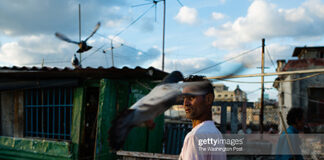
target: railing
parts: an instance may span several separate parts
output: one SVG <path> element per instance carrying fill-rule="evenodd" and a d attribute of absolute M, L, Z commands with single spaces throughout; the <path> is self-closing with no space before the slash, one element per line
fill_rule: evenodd
<path fill-rule="evenodd" d="M 163 149 L 165 154 L 172 154 L 177 155 L 175 154 L 180 154 L 184 139 L 187 133 L 191 131 L 192 127 L 191 122 L 175 121 L 165 121 L 165 134 L 164 145 Z"/>
<path fill-rule="evenodd" d="M 73 95 L 73 88 L 48 88 L 44 89 L 31 89 L 25 90 L 24 95 L 24 106 L 25 124 L 25 128 L 24 135 L 28 137 L 40 137 L 56 139 L 60 139 L 69 140 L 71 136 L 70 134 L 72 117 Z"/>

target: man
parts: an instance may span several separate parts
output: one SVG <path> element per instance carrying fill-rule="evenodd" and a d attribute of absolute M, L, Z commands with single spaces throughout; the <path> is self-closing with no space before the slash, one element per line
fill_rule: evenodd
<path fill-rule="evenodd" d="M 301 153 L 300 147 L 301 143 L 299 136 L 298 137 L 299 132 L 303 131 L 304 125 L 304 116 L 303 114 L 304 112 L 302 108 L 291 108 L 288 113 L 286 119 L 289 126 L 287 129 L 287 133 L 290 135 L 288 137 L 283 130 L 282 134 L 278 141 L 276 153 L 277 154 L 276 159 L 277 160 L 288 160 L 292 159 L 297 160 L 303 160 Z M 291 145 L 291 147 L 288 142 L 288 138 Z"/>
<path fill-rule="evenodd" d="M 182 92 L 184 96 L 184 107 L 186 114 L 186 118 L 191 119 L 193 128 L 186 136 L 184 142 L 181 153 L 179 159 L 184 160 L 226 160 L 226 154 L 225 150 L 217 151 L 208 149 L 208 147 L 219 148 L 224 148 L 224 144 L 219 144 L 211 143 L 210 139 L 222 139 L 221 133 L 216 127 L 212 119 L 212 111 L 211 111 L 214 98 L 214 93 L 212 84 L 208 80 L 204 80 L 203 77 L 193 76 L 195 77 L 189 77 L 187 81 L 199 81 L 203 80 L 207 83 L 202 83 L 198 85 L 191 85 L 183 88 Z"/>

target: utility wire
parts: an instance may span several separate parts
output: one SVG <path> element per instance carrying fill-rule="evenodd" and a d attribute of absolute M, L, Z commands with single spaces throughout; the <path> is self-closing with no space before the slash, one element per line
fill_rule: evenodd
<path fill-rule="evenodd" d="M 153 5 L 144 12 L 137 18 L 122 30 L 119 32 L 114 36 L 113 36 L 112 40 L 113 39 L 118 36 L 126 30 L 131 26 L 134 24 L 146 14 L 150 9 L 154 7 L 154 5 Z"/>
<path fill-rule="evenodd" d="M 244 55 L 250 53 L 255 50 L 261 47 L 259 46 L 255 48 L 247 51 L 243 52 L 240 54 L 239 55 L 228 58 L 220 62 L 210 66 L 204 68 L 190 74 L 190 75 L 195 74 L 208 69 L 212 68 L 216 66 L 224 63 L 231 60 L 235 59 Z"/>
<path fill-rule="evenodd" d="M 106 45 L 104 44 L 98 48 L 93 52 L 87 56 L 82 59 L 82 61 L 86 60 L 87 58 L 96 53 L 102 48 Z"/>
<path fill-rule="evenodd" d="M 273 61 L 269 52 L 269 50 L 267 46 L 266 48 L 266 52 L 275 70 L 276 70 L 276 67 Z"/>
<path fill-rule="evenodd" d="M 301 95 L 297 93 L 291 93 L 284 91 L 284 94 L 294 95 L 301 98 L 308 99 L 309 101 L 319 103 L 324 104 L 324 102 L 322 101 L 321 101 L 314 99 L 309 98 L 304 95 Z"/>
<path fill-rule="evenodd" d="M 247 95 L 252 94 L 262 89 L 260 88 L 257 89 L 252 91 L 249 91 L 247 94 L 246 92 Z"/>
<path fill-rule="evenodd" d="M 324 73 L 316 73 L 314 74 L 303 77 L 298 78 L 289 80 L 285 80 L 277 81 L 278 83 L 285 82 L 292 82 L 300 80 L 302 80 L 316 76 L 317 76 Z M 224 79 L 220 79 L 220 81 L 224 81 L 236 83 L 261 83 L 261 82 L 241 81 L 228 80 Z M 264 81 L 264 83 L 273 83 L 276 81 Z"/>
<path fill-rule="evenodd" d="M 107 54 L 103 54 L 105 55 L 105 59 L 106 65 L 108 68 L 108 63 Z"/>

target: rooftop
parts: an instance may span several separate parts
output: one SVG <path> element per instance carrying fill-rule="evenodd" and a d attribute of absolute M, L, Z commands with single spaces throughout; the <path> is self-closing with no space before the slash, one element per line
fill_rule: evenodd
<path fill-rule="evenodd" d="M 146 78 L 154 80 L 159 80 L 164 78 L 168 74 L 165 72 L 160 70 L 153 67 L 145 68 L 138 67 L 134 68 L 122 67 L 124 68 L 117 68 L 113 67 L 107 68 L 100 67 L 96 68 L 86 67 L 88 68 L 76 68 L 76 69 L 65 67 L 66 68 L 48 67 L 28 67 L 22 66 L 24 67 L 11 66 L 13 67 L 0 67 L 0 79 L 3 79 L 3 77 L 10 78 L 49 78 L 53 77 L 58 78 L 80 78 L 84 77 L 99 78 L 121 79 L 128 78 Z"/>

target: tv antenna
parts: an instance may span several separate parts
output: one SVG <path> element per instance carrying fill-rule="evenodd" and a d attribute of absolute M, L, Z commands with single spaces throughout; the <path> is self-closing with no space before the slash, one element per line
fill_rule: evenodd
<path fill-rule="evenodd" d="M 141 6 L 148 5 L 153 3 L 155 8 L 155 22 L 156 20 L 156 7 L 157 3 L 164 1 L 163 2 L 163 25 L 162 42 L 162 71 L 164 71 L 165 51 L 164 52 L 165 48 L 165 20 L 166 16 L 165 18 L 166 12 L 166 0 L 147 0 L 145 1 L 150 1 L 150 3 L 145 3 L 132 6 L 132 7 L 136 7 Z M 178 4 L 182 6 L 184 5 L 179 1 L 181 0 L 177 0 Z"/>
<path fill-rule="evenodd" d="M 93 31 L 85 40 L 81 40 L 81 6 L 79 3 L 79 41 L 80 42 L 74 41 L 70 39 L 66 36 L 63 34 L 56 32 L 55 35 L 58 38 L 69 43 L 73 43 L 78 45 L 79 47 L 79 49 L 75 52 L 79 53 L 80 59 L 80 67 L 81 65 L 81 55 L 82 53 L 87 51 L 91 49 L 92 47 L 93 46 L 88 46 L 86 42 L 96 33 L 100 26 L 100 22 L 98 22 Z"/>

